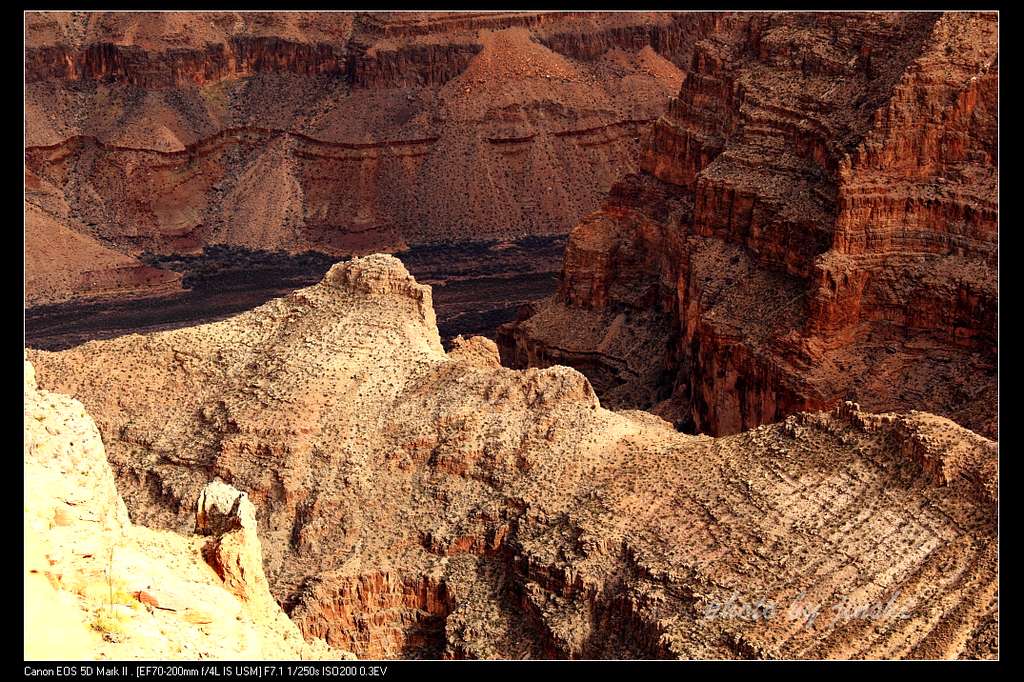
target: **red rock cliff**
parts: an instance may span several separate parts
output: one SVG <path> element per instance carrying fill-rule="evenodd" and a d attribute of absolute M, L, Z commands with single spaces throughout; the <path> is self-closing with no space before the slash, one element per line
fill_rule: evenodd
<path fill-rule="evenodd" d="M 622 180 L 600 209 L 574 228 L 567 247 L 560 291 L 501 332 L 503 355 L 512 365 L 566 363 L 581 367 L 612 404 L 653 408 L 684 428 L 720 435 L 778 420 L 794 410 L 828 407 L 845 398 L 856 398 L 873 409 L 929 409 L 993 437 L 996 430 L 996 114 L 997 104 L 996 15 L 981 13 L 911 14 L 790 14 L 734 15 L 719 22 L 717 31 L 696 45 L 683 87 L 655 125 L 641 155 L 641 173 Z"/>

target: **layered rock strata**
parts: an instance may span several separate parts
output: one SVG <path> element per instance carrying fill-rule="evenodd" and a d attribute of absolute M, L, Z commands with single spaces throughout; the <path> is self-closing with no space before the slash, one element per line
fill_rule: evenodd
<path fill-rule="evenodd" d="M 177 273 L 145 265 L 137 258 L 111 248 L 90 234 L 86 226 L 71 217 L 70 209 L 58 190 L 26 170 L 24 211 L 25 261 L 25 302 L 28 306 L 65 301 L 73 297 L 81 300 L 115 296 L 120 297 L 168 294 L 181 290 L 181 276 Z"/>
<path fill-rule="evenodd" d="M 829 408 L 849 398 L 872 410 L 925 409 L 951 418 L 991 438 L 996 436 L 997 232 L 997 16 L 993 13 L 779 13 L 728 16 L 714 33 L 697 44 L 684 83 L 643 149 L 640 173 L 626 176 L 613 188 L 603 206 L 571 231 L 558 294 L 523 311 L 521 320 L 499 332 L 505 362 L 518 367 L 568 363 L 584 371 L 609 405 L 651 409 L 690 433 L 729 434 L 780 420 L 793 411 Z"/>
<path fill-rule="evenodd" d="M 66 227 L 126 256 L 196 252 L 207 244 L 228 244 L 263 250 L 316 251 L 337 255 L 396 249 L 412 244 L 563 234 L 584 214 L 593 210 L 616 178 L 639 167 L 640 139 L 678 88 L 694 42 L 715 27 L 719 15 L 664 13 L 407 13 L 42 13 L 26 15 L 26 164 L 31 174 L 54 189 L 68 208 Z M 63 243 L 53 234 L 32 231 L 29 249 L 56 249 Z M 63 263 L 32 260 L 31 276 L 52 279 Z M 73 280 L 56 293 L 33 294 L 50 302 L 81 293 Z"/>
<path fill-rule="evenodd" d="M 25 658 L 30 660 L 165 659 L 262 659 L 339 658 L 351 655 L 314 640 L 307 642 L 271 596 L 264 572 L 253 507 L 243 494 L 220 482 L 211 483 L 199 494 L 199 519 L 207 519 L 211 496 L 243 501 L 238 507 L 223 509 L 219 526 L 201 525 L 210 539 L 132 525 L 106 458 L 100 434 L 81 402 L 37 387 L 32 364 L 25 362 L 24 535 L 25 563 Z"/>
<path fill-rule="evenodd" d="M 785 422 L 722 438 L 684 435 L 650 413 L 607 411 L 584 376 L 567 366 L 519 371 L 501 367 L 495 343 L 482 338 L 460 339 L 445 353 L 434 322 L 430 288 L 416 283 L 394 257 L 375 255 L 334 266 L 321 283 L 225 321 L 186 329 L 89 343 L 60 353 L 29 351 L 40 385 L 76 396 L 95 418 L 133 522 L 191 533 L 195 527 L 195 502 L 206 488 L 202 528 L 222 527 L 223 510 L 248 505 L 207 485 L 219 478 L 254 503 L 268 584 L 304 634 L 367 657 L 568 657 L 795 658 L 991 657 L 997 655 L 997 445 L 941 417 L 919 412 L 873 415 L 848 402 L 831 412 L 792 415 Z M 252 524 L 227 525 L 241 535 Z"/>

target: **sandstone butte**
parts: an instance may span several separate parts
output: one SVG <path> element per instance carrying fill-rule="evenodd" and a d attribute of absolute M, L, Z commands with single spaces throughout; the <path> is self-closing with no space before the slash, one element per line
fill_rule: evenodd
<path fill-rule="evenodd" d="M 302 648 L 273 605 L 262 598 L 256 527 L 269 589 L 303 635 L 362 657 L 981 658 L 997 656 L 997 444 L 942 417 L 920 412 L 869 414 L 849 401 L 828 412 L 794 414 L 779 423 L 720 438 L 680 433 L 664 420 L 640 411 L 608 411 L 583 375 L 568 367 L 516 370 L 500 366 L 496 344 L 481 337 L 458 339 L 446 354 L 438 336 L 429 287 L 418 284 L 392 255 L 371 255 L 334 266 L 321 282 L 220 323 L 92 342 L 61 352 L 26 351 L 40 389 L 26 383 L 26 522 L 35 524 L 29 540 L 57 552 L 26 567 L 38 593 L 64 599 L 84 583 L 77 608 L 94 612 L 102 606 L 106 549 L 117 540 L 114 576 L 126 592 L 142 591 L 181 610 L 236 611 L 242 620 L 182 631 L 181 612 L 133 610 L 126 616 L 147 623 L 146 652 L 224 655 L 220 626 L 250 633 L 244 641 L 286 654 Z M 133 641 L 100 644 L 79 633 L 86 651 L 129 657 Z M 740 604 L 776 605 L 775 617 L 743 618 Z M 155 590 L 172 576 L 190 583 L 179 599 Z M 243 556 L 245 571 L 220 579 L 208 565 L 232 566 Z M 57 594 L 38 577 L 49 573 Z"/>
<path fill-rule="evenodd" d="M 179 275 L 145 266 L 139 255 L 194 253 L 213 243 L 263 250 L 318 251 L 334 255 L 391 250 L 414 244 L 561 234 L 595 208 L 616 178 L 639 167 L 640 140 L 680 85 L 696 39 L 714 27 L 719 15 L 696 13 L 175 13 L 31 12 L 26 15 L 26 265 L 30 306 L 78 298 L 164 295 L 181 287 Z"/>
<path fill-rule="evenodd" d="M 872 411 L 927 410 L 947 417 L 990 438 L 997 438 L 997 14 L 983 13 L 793 13 L 737 14 L 719 18 L 713 31 L 694 45 L 683 85 L 644 143 L 640 170 L 615 184 L 601 208 L 583 219 L 570 233 L 558 293 L 521 311 L 521 319 L 498 332 L 503 360 L 511 366 L 571 365 L 586 374 L 607 406 L 649 409 L 686 431 L 716 435 L 737 433 L 799 411 L 829 409 L 849 399 Z"/>

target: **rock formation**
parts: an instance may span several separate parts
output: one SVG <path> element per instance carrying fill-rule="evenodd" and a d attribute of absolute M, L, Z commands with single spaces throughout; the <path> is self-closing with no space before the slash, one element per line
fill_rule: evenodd
<path fill-rule="evenodd" d="M 500 366 L 496 344 L 483 338 L 458 339 L 448 354 L 440 345 L 429 288 L 414 281 L 396 258 L 377 254 L 334 266 L 321 283 L 224 321 L 197 327 L 88 343 L 60 353 L 29 351 L 40 385 L 80 399 L 95 419 L 133 522 L 180 532 L 227 531 L 206 550 L 229 588 L 256 570 L 252 557 L 235 550 L 251 530 L 253 504 L 270 588 L 304 634 L 365 657 L 583 657 L 788 658 L 992 657 L 997 655 L 997 445 L 943 418 L 920 412 L 871 415 L 852 403 L 721 438 L 687 435 L 647 412 L 605 410 L 585 376 L 565 366 L 517 371 Z"/>
<path fill-rule="evenodd" d="M 180 290 L 181 277 L 178 273 L 147 266 L 134 257 L 115 250 L 91 235 L 85 225 L 71 217 L 69 208 L 59 191 L 27 170 L 25 176 L 24 230 L 25 244 L 25 301 L 28 306 L 57 302 L 73 296 L 82 299 L 111 296 L 157 295 Z"/>
<path fill-rule="evenodd" d="M 802 410 L 827 409 L 848 398 L 873 411 L 921 409 L 944 415 L 990 438 L 996 437 L 997 225 L 997 16 L 983 13 L 777 13 L 728 15 L 694 49 L 683 85 L 645 144 L 639 173 L 625 176 L 611 191 L 602 208 L 583 219 L 570 234 L 558 294 L 522 310 L 521 319 L 498 332 L 503 358 L 514 367 L 568 364 L 583 370 L 608 405 L 651 409 L 687 432 L 730 435 Z"/>
<path fill-rule="evenodd" d="M 210 483 L 199 495 L 202 531 L 214 534 L 209 540 L 133 525 L 117 489 L 97 427 L 78 400 L 37 388 L 32 364 L 25 362 L 24 536 L 25 560 L 25 657 L 30 660 L 151 659 L 255 659 L 340 658 L 351 654 L 331 649 L 319 640 L 306 641 L 271 596 L 264 572 L 253 507 L 238 490 L 233 498 L 245 501 L 241 507 L 224 509 L 215 525 L 205 523 L 211 495 L 226 496 L 234 490 L 221 482 Z M 206 554 L 217 573 L 203 559 Z"/>
<path fill-rule="evenodd" d="M 193 253 L 209 244 L 228 244 L 264 250 L 317 251 L 337 255 L 395 249 L 410 244 L 563 234 L 583 215 L 593 210 L 616 178 L 637 168 L 641 137 L 678 89 L 695 40 L 714 28 L 718 15 L 665 13 L 123 13 L 29 12 L 26 21 L 26 166 L 37 184 L 46 184 L 67 207 L 62 228 L 29 230 L 28 251 L 61 254 L 29 259 L 29 276 L 48 285 L 32 291 L 34 301 L 51 302 L 136 284 L 145 294 L 152 274 L 130 260 L 146 251 L 163 254 Z M 77 250 L 58 237 L 67 228 L 119 261 L 101 269 L 98 285 L 75 281 Z M 35 193 L 26 200 L 39 207 Z"/>

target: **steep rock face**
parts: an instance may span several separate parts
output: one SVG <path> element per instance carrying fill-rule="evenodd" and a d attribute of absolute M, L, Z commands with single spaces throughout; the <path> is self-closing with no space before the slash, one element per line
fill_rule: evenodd
<path fill-rule="evenodd" d="M 242 493 L 220 482 L 213 482 L 200 493 L 196 529 L 212 537 L 208 540 L 132 525 L 108 463 L 99 431 L 81 403 L 66 396 L 37 388 L 33 364 L 26 360 L 24 390 L 25 428 L 25 658 L 34 660 L 149 659 L 200 659 L 337 658 L 350 655 L 313 640 L 307 643 L 271 597 L 264 573 L 254 511 Z M 245 502 L 221 511 L 218 524 L 207 523 L 213 494 Z"/>
<path fill-rule="evenodd" d="M 321 283 L 220 323 L 90 343 L 59 353 L 29 351 L 41 385 L 77 396 L 95 417 L 133 521 L 190 532 L 195 528 L 195 499 L 203 499 L 200 528 L 223 526 L 240 534 L 252 524 L 217 521 L 254 505 L 270 588 L 305 634 L 368 657 L 989 657 L 997 654 L 996 444 L 941 417 L 923 413 L 871 415 L 849 402 L 831 413 L 793 415 L 786 422 L 719 439 L 681 434 L 653 414 L 607 411 L 584 376 L 567 366 L 518 371 L 500 367 L 497 346 L 486 338 L 458 339 L 445 354 L 434 325 L 429 287 L 418 285 L 391 256 L 371 256 L 336 265 Z M 738 616 L 736 603 L 776 603 L 773 618 Z M 221 551 L 219 566 L 245 566 Z M 239 491 L 222 495 L 215 478 Z"/>
<path fill-rule="evenodd" d="M 686 79 L 641 154 L 641 173 L 624 178 L 611 192 L 602 209 L 584 219 L 570 234 L 559 292 L 498 333 L 504 357 L 513 366 L 567 363 L 585 370 L 611 405 L 650 408 L 688 430 L 724 435 L 780 419 L 793 411 L 825 408 L 851 397 L 873 410 L 921 408 L 946 415 L 992 438 L 996 432 L 996 111 L 997 107 L 996 16 L 984 13 L 898 14 L 787 14 L 729 15 L 712 35 L 696 45 Z"/>
<path fill-rule="evenodd" d="M 716 14 L 641 13 L 363 14 L 339 13 L 28 13 L 26 53 L 26 167 L 54 189 L 69 208 L 69 226 L 130 257 L 144 253 L 190 253 L 214 243 L 267 250 L 318 251 L 339 255 L 396 249 L 408 244 L 561 234 L 598 204 L 617 176 L 637 169 L 641 138 L 680 84 L 693 44 L 721 20 Z"/>

